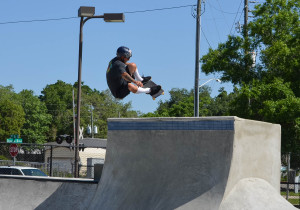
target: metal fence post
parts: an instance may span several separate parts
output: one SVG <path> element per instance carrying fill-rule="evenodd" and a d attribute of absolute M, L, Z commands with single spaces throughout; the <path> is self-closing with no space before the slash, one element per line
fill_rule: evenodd
<path fill-rule="evenodd" d="M 50 153 L 50 176 L 53 176 L 52 166 L 53 152 L 53 147 L 51 144 L 50 148 L 51 146 Z"/>
<path fill-rule="evenodd" d="M 287 174 L 287 187 L 286 198 L 288 201 L 289 195 L 289 183 L 290 179 L 289 181 L 290 169 L 290 158 L 291 152 L 288 153 L 288 158 L 287 163 L 288 161 Z"/>

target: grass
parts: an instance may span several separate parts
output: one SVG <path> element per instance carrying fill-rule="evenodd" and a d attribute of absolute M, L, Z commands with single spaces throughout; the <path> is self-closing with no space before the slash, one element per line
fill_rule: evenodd
<path fill-rule="evenodd" d="M 291 204 L 296 205 L 300 205 L 300 194 L 298 193 L 296 193 L 292 191 L 290 191 L 289 194 L 289 198 L 288 200 Z M 285 199 L 286 197 L 286 193 L 287 192 L 283 191 L 279 193 L 284 197 Z M 297 198 L 292 198 L 295 197 Z"/>

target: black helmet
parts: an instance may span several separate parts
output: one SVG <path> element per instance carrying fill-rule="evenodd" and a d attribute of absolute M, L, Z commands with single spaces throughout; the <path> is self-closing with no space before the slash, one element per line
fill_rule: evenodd
<path fill-rule="evenodd" d="M 130 58 L 132 56 L 132 52 L 128 47 L 122 46 L 118 48 L 117 51 L 117 57 L 119 57 L 123 56 L 127 58 Z"/>

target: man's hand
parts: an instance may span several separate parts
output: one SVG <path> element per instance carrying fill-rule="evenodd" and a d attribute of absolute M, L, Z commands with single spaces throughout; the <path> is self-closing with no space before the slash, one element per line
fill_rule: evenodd
<path fill-rule="evenodd" d="M 139 81 L 135 81 L 135 84 L 139 87 L 143 87 L 143 86 L 142 82 Z"/>
<path fill-rule="evenodd" d="M 122 78 L 129 82 L 131 82 L 135 84 L 139 87 L 143 87 L 143 86 L 142 82 L 134 80 L 127 72 L 125 72 L 122 74 Z"/>

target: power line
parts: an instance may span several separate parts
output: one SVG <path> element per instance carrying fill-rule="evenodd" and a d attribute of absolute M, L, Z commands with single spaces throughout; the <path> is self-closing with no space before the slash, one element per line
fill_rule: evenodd
<path fill-rule="evenodd" d="M 234 13 L 221 10 L 223 9 L 218 9 L 215 7 L 211 5 L 214 9 L 223 13 L 234 15 L 237 13 Z M 208 3 L 210 4 L 209 1 Z M 219 3 L 219 2 L 218 1 L 218 3 Z M 220 5 L 219 4 L 219 6 L 220 6 Z"/>
<path fill-rule="evenodd" d="M 211 49 L 212 47 L 209 42 L 204 32 L 202 27 L 201 26 L 201 30 L 207 42 L 210 47 Z"/>
<path fill-rule="evenodd" d="M 220 12 L 221 11 L 224 18 L 226 24 L 229 29 L 229 26 L 227 22 L 227 20 L 224 14 L 225 12 L 222 10 L 219 0 L 217 0 L 217 2 L 220 8 Z"/>
<path fill-rule="evenodd" d="M 126 14 L 139 13 L 149 12 L 158 11 L 164 10 L 177 9 L 187 7 L 197 6 L 194 4 L 192 5 L 188 5 L 173 7 L 162 8 L 154 9 L 147 10 L 137 11 L 124 12 L 125 14 L 128 13 Z"/>
<path fill-rule="evenodd" d="M 241 0 L 241 2 L 239 6 L 238 10 L 234 19 L 233 24 L 231 28 L 230 33 L 230 35 L 233 27 L 233 26 L 235 23 L 236 18 L 238 14 L 243 1 L 244 0 Z M 241 12 L 241 14 L 242 14 L 242 13 Z"/>
<path fill-rule="evenodd" d="M 77 17 L 63 17 L 61 18 L 54 18 L 46 19 L 28 20 L 13 21 L 5 22 L 0 22 L 0 25 L 10 24 L 25 23 L 39 22 L 56 21 L 72 19 L 79 18 Z M 196 6 L 194 5 L 182 5 L 184 6 L 179 6 L 163 8 L 151 9 L 147 10 L 135 11 L 122 12 L 125 14 L 143 13 L 148 12 L 160 11 L 165 10 L 178 9 L 187 7 Z"/>
<path fill-rule="evenodd" d="M 211 10 L 211 13 L 210 13 L 213 18 L 215 28 L 216 28 L 217 33 L 219 41 L 220 43 L 221 41 L 219 31 L 217 26 L 216 21 L 214 17 L 213 10 Z M 211 5 L 209 3 L 209 5 L 211 9 Z"/>
<path fill-rule="evenodd" d="M 64 18 L 58 18 L 46 19 L 30 20 L 13 21 L 7 22 L 0 22 L 0 25 L 9 24 L 24 23 L 40 22 L 53 21 L 65 20 L 70 19 L 74 19 L 79 17 L 66 17 Z"/>

